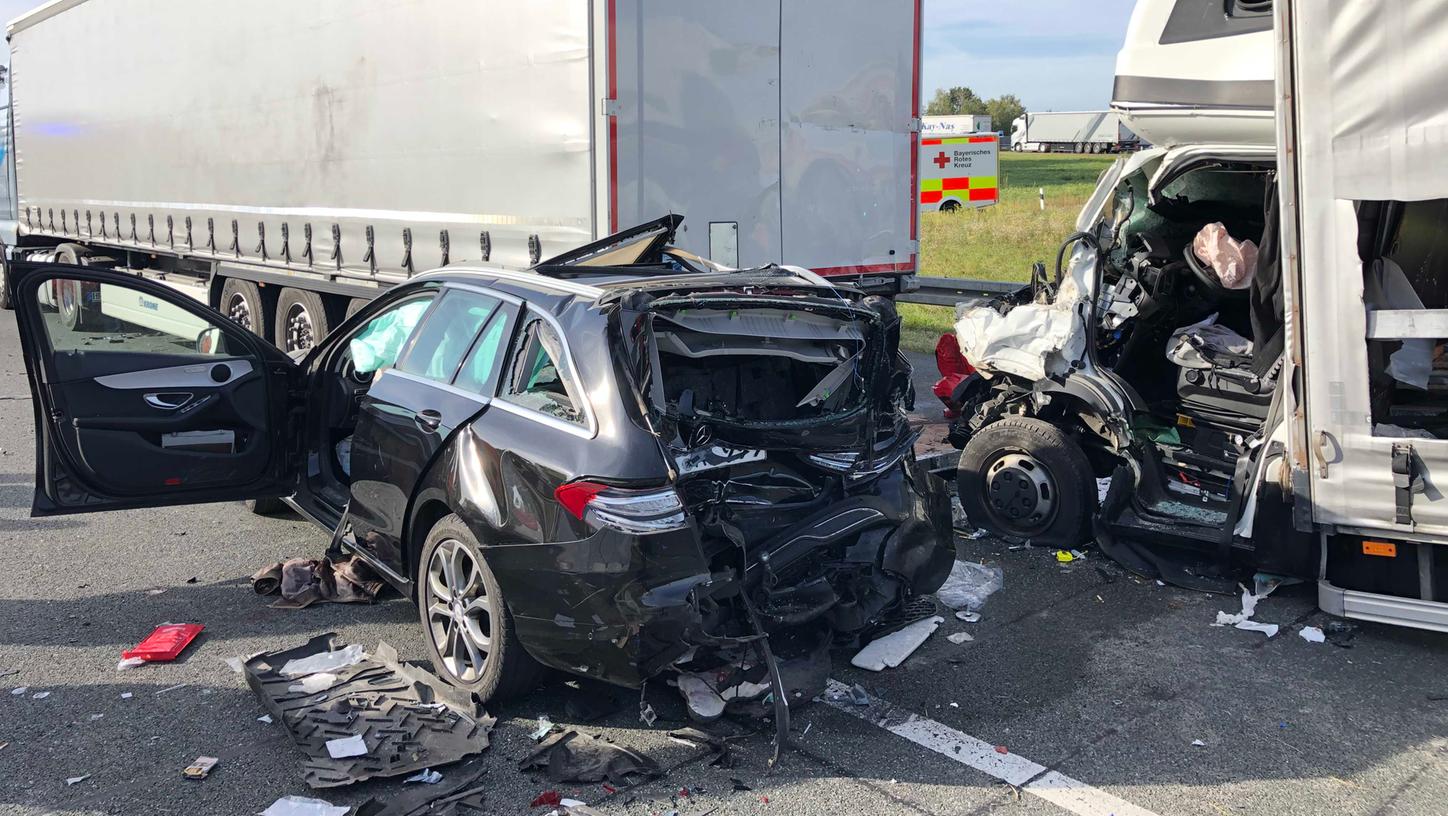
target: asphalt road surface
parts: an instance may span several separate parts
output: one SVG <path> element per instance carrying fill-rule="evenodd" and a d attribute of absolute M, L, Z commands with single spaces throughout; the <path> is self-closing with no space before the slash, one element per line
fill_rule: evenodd
<path fill-rule="evenodd" d="M 849 668 L 847 655 L 836 655 L 835 679 L 869 690 L 870 706 L 815 704 L 795 710 L 795 748 L 768 774 L 769 727 L 737 721 L 736 768 L 711 767 L 706 753 L 666 739 L 665 730 L 683 719 L 672 691 L 659 682 L 648 694 L 661 719 L 652 729 L 637 721 L 637 696 L 625 695 L 623 710 L 585 729 L 643 751 L 671 770 L 659 782 L 611 794 L 599 785 L 559 788 L 609 814 L 1030 814 L 1443 814 L 1448 804 L 1448 636 L 1370 625 L 1357 626 L 1351 648 L 1308 643 L 1297 634 L 1301 625 L 1326 623 L 1305 588 L 1285 588 L 1261 604 L 1257 619 L 1284 624 L 1278 637 L 1210 626 L 1218 610 L 1237 611 L 1236 599 L 1200 595 L 1134 579 L 1098 557 L 1062 567 L 1049 552 L 962 539 L 960 558 L 1002 566 L 1005 587 L 989 599 L 977 624 L 948 619 L 901 668 L 875 674 Z M 365 645 L 388 641 L 410 659 L 423 659 L 416 614 L 407 602 L 393 597 L 373 606 L 324 605 L 303 611 L 277 611 L 252 594 L 246 578 L 258 567 L 291 556 L 320 554 L 326 536 L 301 520 L 258 518 L 231 504 L 30 520 L 34 467 L 32 412 L 11 312 L 0 313 L 0 537 L 0 814 L 254 814 L 284 794 L 306 795 L 301 756 L 278 727 L 256 721 L 263 710 L 224 658 L 294 645 L 328 630 Z M 486 756 L 489 812 L 524 814 L 535 795 L 554 786 L 517 770 L 539 714 L 565 726 L 569 695 L 600 693 L 555 683 L 521 703 L 497 707 L 498 724 Z M 179 662 L 118 672 L 119 653 L 164 621 L 205 623 L 207 631 Z M 346 804 L 397 793 L 402 784 L 383 780 L 327 792 L 322 798 Z M 220 757 L 220 766 L 203 782 L 185 780 L 180 770 L 200 754 Z M 974 641 L 954 644 L 946 636 L 961 631 Z"/>

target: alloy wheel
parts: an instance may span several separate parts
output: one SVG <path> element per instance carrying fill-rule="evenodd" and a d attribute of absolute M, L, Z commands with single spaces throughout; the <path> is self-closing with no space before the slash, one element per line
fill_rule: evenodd
<path fill-rule="evenodd" d="M 446 539 L 438 545 L 430 558 L 425 579 L 428 631 L 448 673 L 463 683 L 473 683 L 481 678 L 492 651 L 494 608 L 493 599 L 487 592 L 480 563 L 472 550 L 456 539 Z"/>

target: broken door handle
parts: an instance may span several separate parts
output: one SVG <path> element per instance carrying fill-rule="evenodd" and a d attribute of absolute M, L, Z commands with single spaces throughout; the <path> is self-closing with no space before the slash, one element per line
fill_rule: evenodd
<path fill-rule="evenodd" d="M 429 431 L 435 430 L 440 426 L 442 419 L 442 415 L 437 411 L 429 409 L 418 412 L 415 418 L 418 425 Z"/>
<path fill-rule="evenodd" d="M 193 394 L 182 392 L 161 392 L 159 393 L 149 393 L 144 395 L 145 402 L 155 408 L 162 410 L 176 410 L 188 404 L 193 399 Z"/>

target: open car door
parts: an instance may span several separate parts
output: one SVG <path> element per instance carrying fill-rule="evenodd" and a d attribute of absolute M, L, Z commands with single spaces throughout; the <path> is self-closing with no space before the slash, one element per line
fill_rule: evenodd
<path fill-rule="evenodd" d="M 36 488 L 31 515 L 37 516 L 290 495 L 295 490 L 294 440 L 287 435 L 304 423 L 287 421 L 292 387 L 301 370 L 283 353 L 183 293 L 128 273 L 67 265 L 13 263 L 7 267 L 36 416 Z"/>

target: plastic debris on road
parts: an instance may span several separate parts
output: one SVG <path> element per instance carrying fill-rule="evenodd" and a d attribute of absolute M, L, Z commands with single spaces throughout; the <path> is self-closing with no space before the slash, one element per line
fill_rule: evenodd
<path fill-rule="evenodd" d="M 1056 560 L 1058 563 L 1067 564 L 1075 560 L 1073 553 L 1063 550 L 1058 550 L 1055 555 Z"/>
<path fill-rule="evenodd" d="M 701 674 L 683 673 L 678 676 L 678 687 L 692 716 L 700 721 L 711 722 L 721 717 L 726 710 L 726 702 L 707 680 Z"/>
<path fill-rule="evenodd" d="M 51 692 L 47 691 L 42 691 L 36 693 L 32 695 L 32 699 L 37 700 L 45 699 L 50 696 Z"/>
<path fill-rule="evenodd" d="M 443 779 L 443 775 L 439 772 L 431 769 L 424 769 L 424 770 L 403 780 L 404 784 L 410 783 L 433 784 L 437 784 Z"/>
<path fill-rule="evenodd" d="M 132 657 L 123 659 L 119 661 L 116 667 L 117 671 L 122 671 L 142 665 L 147 662 L 145 658 L 139 657 Z"/>
<path fill-rule="evenodd" d="M 956 632 L 947 636 L 947 640 L 954 644 L 958 645 L 973 641 L 974 639 L 970 634 L 963 632 Z"/>
<path fill-rule="evenodd" d="M 66 778 L 65 783 L 68 787 L 84 781 L 90 778 L 91 774 L 88 774 L 79 776 Z"/>
<path fill-rule="evenodd" d="M 897 631 L 873 641 L 865 647 L 852 658 L 851 665 L 870 671 L 881 671 L 887 668 L 897 667 L 919 648 L 939 626 L 945 620 L 937 615 L 910 624 Z"/>
<path fill-rule="evenodd" d="M 183 776 L 189 779 L 198 780 L 205 779 L 220 761 L 217 757 L 199 756 L 182 771 Z"/>
<path fill-rule="evenodd" d="M 554 728 L 554 724 L 547 715 L 541 715 L 537 722 L 537 726 L 534 731 L 530 733 L 530 738 L 536 741 L 544 737 Z"/>
<path fill-rule="evenodd" d="M 244 658 L 239 656 L 224 659 L 225 664 L 235 673 L 242 673 L 244 669 Z"/>
<path fill-rule="evenodd" d="M 368 750 L 362 735 L 353 735 L 348 737 L 328 740 L 325 744 L 329 756 L 334 759 L 340 759 L 367 755 Z"/>
<path fill-rule="evenodd" d="M 127 660 L 138 658 L 146 662 L 164 662 L 174 660 L 204 630 L 205 626 L 198 624 L 164 624 L 157 627 L 135 647 L 122 652 L 122 657 Z"/>
<path fill-rule="evenodd" d="M 294 678 L 316 673 L 335 672 L 356 665 L 367 657 L 361 645 L 353 644 L 333 651 L 324 651 L 301 658 L 288 661 L 279 671 L 282 676 Z"/>
<path fill-rule="evenodd" d="M 257 718 L 257 721 L 266 724 L 273 724 L 273 718 L 269 715 L 263 715 Z"/>
<path fill-rule="evenodd" d="M 402 662 L 393 647 L 381 642 L 358 662 L 339 669 L 361 650 L 342 645 L 334 634 L 325 634 L 294 648 L 255 655 L 244 664 L 247 682 L 276 724 L 280 725 L 306 757 L 301 775 L 314 790 L 345 785 L 376 777 L 409 776 L 428 768 L 448 765 L 486 751 L 495 720 L 482 711 L 470 693 L 448 686 L 437 676 L 413 664 Z M 337 674 L 337 682 L 318 694 L 295 693 L 289 690 L 298 680 L 281 674 L 284 667 L 323 670 Z M 338 753 L 329 742 L 340 735 L 366 735 L 366 754 Z"/>
<path fill-rule="evenodd" d="M 336 806 L 323 800 L 297 796 L 287 796 L 277 800 L 263 812 L 260 816 L 346 816 L 351 810 L 350 806 Z"/>
<path fill-rule="evenodd" d="M 936 593 L 937 600 L 951 609 L 960 610 L 964 609 L 976 610 L 982 607 L 990 595 L 1003 588 L 1003 572 L 1000 567 L 971 562 L 956 561 L 944 584 Z"/>
<path fill-rule="evenodd" d="M 662 775 L 662 770 L 652 759 L 632 749 L 619 746 L 605 740 L 568 730 L 553 733 L 520 762 L 519 769 L 523 771 L 544 770 L 550 782 L 595 783 L 605 781 L 619 787 L 628 787 Z"/>
<path fill-rule="evenodd" d="M 11 692 L 12 696 L 18 696 L 23 695 L 28 692 L 28 687 L 23 686 L 12 689 Z"/>
<path fill-rule="evenodd" d="M 562 796 L 555 790 L 549 790 L 541 793 L 531 801 L 530 807 L 534 808 L 543 807 L 557 807 L 561 806 Z"/>
<path fill-rule="evenodd" d="M 963 622 L 972 623 L 979 622 L 982 617 L 979 612 L 960 610 L 955 613 L 955 617 Z"/>
<path fill-rule="evenodd" d="M 336 684 L 338 679 L 337 675 L 329 672 L 320 672 L 304 676 L 300 681 L 289 686 L 288 691 L 293 693 L 314 694 L 325 690 Z"/>
<path fill-rule="evenodd" d="M 1242 607 L 1241 612 L 1234 614 L 1218 611 L 1215 626 L 1230 626 L 1244 630 L 1261 632 L 1269 638 L 1274 637 L 1279 631 L 1279 625 L 1259 622 L 1252 620 L 1258 603 L 1278 587 L 1281 583 L 1265 584 L 1259 582 L 1257 586 L 1260 594 L 1256 594 L 1242 586 Z"/>
<path fill-rule="evenodd" d="M 1310 643 L 1324 643 L 1326 640 L 1326 636 L 1322 629 L 1312 626 L 1305 626 L 1298 631 L 1301 638 Z"/>
<path fill-rule="evenodd" d="M 1194 739 L 1191 744 L 1194 747 L 1205 747 L 1206 743 L 1199 739 Z"/>

